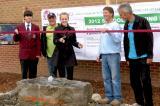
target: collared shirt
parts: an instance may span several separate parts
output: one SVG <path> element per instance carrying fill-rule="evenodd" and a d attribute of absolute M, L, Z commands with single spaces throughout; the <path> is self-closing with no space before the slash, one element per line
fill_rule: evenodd
<path fill-rule="evenodd" d="M 121 47 L 122 33 L 118 32 L 106 32 L 101 34 L 100 42 L 99 51 L 99 55 L 102 54 L 107 54 L 116 53 L 120 53 L 121 51 Z M 103 28 L 105 28 L 109 30 L 120 30 L 121 28 L 119 24 L 117 22 L 113 21 L 110 23 L 105 23 L 103 26 Z"/>
<path fill-rule="evenodd" d="M 147 54 L 142 55 L 138 57 L 136 51 L 134 39 L 134 33 L 132 32 L 128 32 L 129 44 L 129 54 L 128 58 L 131 59 L 136 59 L 143 58 L 147 57 Z M 128 30 L 132 30 L 133 28 L 133 23 L 129 23 L 128 26 Z"/>
<path fill-rule="evenodd" d="M 28 24 L 29 26 L 30 32 L 31 30 L 32 25 L 31 27 L 31 25 L 33 24 L 25 22 L 25 27 L 27 31 Z"/>
<path fill-rule="evenodd" d="M 48 57 L 52 57 L 55 47 L 55 43 L 54 45 L 53 40 L 54 36 L 53 38 L 54 34 L 52 33 L 46 33 L 47 43 L 47 48 L 46 52 L 47 50 L 47 55 Z M 56 26 L 57 25 L 53 26 L 49 26 L 51 25 L 47 26 L 46 31 L 54 31 Z"/>

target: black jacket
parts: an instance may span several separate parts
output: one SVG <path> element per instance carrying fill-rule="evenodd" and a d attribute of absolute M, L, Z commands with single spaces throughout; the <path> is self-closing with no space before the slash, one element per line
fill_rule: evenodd
<path fill-rule="evenodd" d="M 47 46 L 47 42 L 46 33 L 42 33 L 41 36 L 41 52 L 44 57 L 47 57 L 47 51 L 46 53 Z M 46 27 L 47 26 L 43 27 L 43 31 L 46 31 Z"/>
<path fill-rule="evenodd" d="M 78 43 L 76 39 L 76 34 L 74 33 L 69 33 L 65 32 L 67 33 L 54 33 L 54 42 L 56 46 L 55 50 L 54 52 L 58 55 L 58 59 L 57 60 L 59 61 L 55 61 L 55 65 L 56 63 L 61 64 L 62 64 L 66 66 L 72 66 L 77 65 L 77 63 L 75 53 L 73 47 L 74 46 L 78 48 Z M 69 26 L 65 27 L 61 25 L 60 25 L 56 27 L 55 30 L 56 31 L 67 31 L 71 30 L 73 31 L 76 30 L 72 27 L 68 25 Z M 65 43 L 58 42 L 60 41 L 58 40 L 62 37 L 66 37 L 63 39 L 65 39 Z"/>
<path fill-rule="evenodd" d="M 148 57 L 146 58 L 153 58 L 153 33 L 151 32 L 134 32 L 134 41 L 136 50 L 137 56 L 140 56 L 144 54 L 147 54 Z M 151 29 L 149 22 L 144 18 L 140 17 L 136 15 L 135 16 L 135 20 L 133 24 L 133 30 L 147 29 Z M 128 58 L 129 52 L 129 43 L 128 32 L 125 32 L 124 35 L 124 42 L 123 40 L 125 55 L 126 60 L 130 59 Z M 124 30 L 128 30 L 128 25 L 129 21 L 126 21 L 125 25 L 124 26 Z"/>

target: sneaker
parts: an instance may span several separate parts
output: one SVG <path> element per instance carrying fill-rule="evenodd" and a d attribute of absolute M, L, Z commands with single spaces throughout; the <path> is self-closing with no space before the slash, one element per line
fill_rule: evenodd
<path fill-rule="evenodd" d="M 48 82 L 52 82 L 55 78 L 53 76 L 49 76 L 48 78 Z"/>
<path fill-rule="evenodd" d="M 107 98 L 108 97 L 101 99 L 97 101 L 97 103 L 102 104 L 107 104 L 111 101 Z"/>
<path fill-rule="evenodd" d="M 116 99 L 112 100 L 110 104 L 113 106 L 120 106 L 121 105 L 121 101 Z"/>
<path fill-rule="evenodd" d="M 130 106 L 142 106 L 140 104 L 136 103 L 135 103 Z"/>
<path fill-rule="evenodd" d="M 95 103 L 96 102 L 101 99 L 102 99 L 100 94 L 96 93 L 92 94 L 92 96 L 91 101 L 92 99 Z"/>

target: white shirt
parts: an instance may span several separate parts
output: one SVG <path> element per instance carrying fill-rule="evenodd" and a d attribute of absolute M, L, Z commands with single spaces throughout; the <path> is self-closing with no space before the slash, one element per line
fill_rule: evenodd
<path fill-rule="evenodd" d="M 99 53 L 102 54 L 118 53 L 122 52 L 121 51 L 121 47 L 122 33 L 118 32 L 106 32 L 101 34 L 100 44 Z M 109 30 L 121 30 L 121 28 L 119 24 L 114 21 L 110 23 L 105 23 L 103 26 L 103 28 L 105 28 Z"/>
<path fill-rule="evenodd" d="M 29 24 L 29 28 L 31 32 L 31 25 L 33 24 L 29 23 L 25 22 L 25 27 L 27 31 L 28 24 Z"/>

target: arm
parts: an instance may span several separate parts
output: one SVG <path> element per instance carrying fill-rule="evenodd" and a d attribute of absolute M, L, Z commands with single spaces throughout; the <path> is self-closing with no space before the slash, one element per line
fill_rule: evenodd
<path fill-rule="evenodd" d="M 145 38 L 146 36 L 147 48 L 147 55 L 148 59 L 147 57 L 147 62 L 149 65 L 152 61 L 153 57 L 153 32 L 150 32 L 146 33 L 146 34 Z M 144 20 L 143 23 L 144 26 L 145 24 L 145 28 L 143 29 L 147 29 L 150 30 L 151 28 L 149 22 L 146 20 Z"/>
<path fill-rule="evenodd" d="M 123 45 L 124 49 L 124 54 L 126 61 L 129 61 L 128 55 L 129 53 L 129 46 L 128 33 L 124 33 Z"/>
<path fill-rule="evenodd" d="M 117 43 L 121 42 L 122 38 L 122 33 L 118 32 L 108 32 L 106 31 L 113 30 L 121 30 L 121 28 L 119 24 L 117 23 L 111 23 L 115 25 L 105 28 L 101 28 L 98 30 L 104 33 L 109 33 L 106 35 L 110 35 L 115 43 Z M 104 27 L 106 27 L 105 25 Z"/>
<path fill-rule="evenodd" d="M 36 33 L 37 38 L 36 36 L 36 42 L 37 48 L 36 55 L 37 57 L 41 56 L 41 44 L 40 37 L 40 33 Z M 39 28 L 38 26 L 36 30 L 39 31 L 40 31 Z"/>
<path fill-rule="evenodd" d="M 129 45 L 128 32 L 124 32 L 124 37 L 123 41 L 124 53 L 126 61 L 129 61 L 128 55 L 129 53 Z M 124 30 L 128 30 L 128 21 L 127 21 L 124 26 Z"/>
<path fill-rule="evenodd" d="M 71 40 L 70 40 L 72 45 L 78 48 L 83 48 L 83 45 L 81 43 L 77 42 L 76 35 L 76 33 L 72 33 L 72 34 L 71 38 L 72 36 Z M 76 29 L 72 28 L 73 31 Z"/>
<path fill-rule="evenodd" d="M 114 42 L 118 43 L 122 41 L 122 33 L 120 32 L 109 32 L 109 36 L 110 34 Z M 119 24 L 115 24 L 113 28 L 111 29 L 108 30 L 121 30 L 121 28 Z"/>
<path fill-rule="evenodd" d="M 151 32 L 147 32 L 146 36 L 147 42 L 146 40 L 147 44 L 147 52 L 148 58 L 152 59 L 153 57 L 153 41 L 154 43 L 153 38 L 153 33 Z M 149 22 L 147 20 L 143 21 L 145 22 L 144 25 L 145 25 L 145 29 L 149 29 L 147 30 L 151 29 Z"/>
<path fill-rule="evenodd" d="M 43 56 L 46 57 L 46 41 L 47 43 L 46 38 L 46 33 L 41 33 L 41 51 Z M 43 31 L 46 31 L 46 27 L 43 27 Z"/>
<path fill-rule="evenodd" d="M 97 63 L 98 61 L 99 63 L 102 58 L 102 56 L 100 52 L 101 49 L 99 44 L 99 50 L 98 55 L 96 59 Z"/>
<path fill-rule="evenodd" d="M 16 42 L 20 41 L 20 35 L 18 31 L 19 31 L 18 26 L 15 30 L 14 37 L 13 35 L 13 40 Z"/>
<path fill-rule="evenodd" d="M 60 37 L 61 39 L 60 33 L 55 33 L 54 31 L 54 37 L 53 41 L 55 45 L 62 43 L 60 41 Z M 57 28 L 56 26 L 55 31 L 60 31 L 58 27 Z"/>
<path fill-rule="evenodd" d="M 72 36 L 71 41 L 72 45 L 78 48 L 81 48 L 79 46 L 79 42 L 77 42 L 76 35 L 76 33 L 72 33 Z M 74 27 L 72 30 L 75 31 Z"/>

